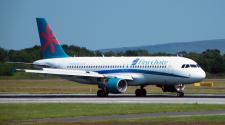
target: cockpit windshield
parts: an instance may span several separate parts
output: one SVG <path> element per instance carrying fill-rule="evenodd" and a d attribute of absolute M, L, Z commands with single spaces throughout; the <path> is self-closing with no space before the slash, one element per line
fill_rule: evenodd
<path fill-rule="evenodd" d="M 188 64 L 186 64 L 185 68 L 189 68 L 191 66 Z"/>
<path fill-rule="evenodd" d="M 191 64 L 189 65 L 193 68 L 197 68 L 197 65 Z"/>
<path fill-rule="evenodd" d="M 183 68 L 198 68 L 201 67 L 197 64 L 184 64 L 180 67 Z"/>

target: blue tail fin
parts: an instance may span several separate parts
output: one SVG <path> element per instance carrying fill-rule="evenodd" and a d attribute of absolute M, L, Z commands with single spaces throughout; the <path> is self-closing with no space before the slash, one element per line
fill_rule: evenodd
<path fill-rule="evenodd" d="M 44 18 L 36 18 L 39 34 L 41 45 L 41 50 L 42 56 L 44 59 L 53 58 L 59 58 L 68 57 L 68 56 L 64 51 L 59 42 L 56 38 L 54 34 L 50 28 L 50 27 L 47 22 Z"/>

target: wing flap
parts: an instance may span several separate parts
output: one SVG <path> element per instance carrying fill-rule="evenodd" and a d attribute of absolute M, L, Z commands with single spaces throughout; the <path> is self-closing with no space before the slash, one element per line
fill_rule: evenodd
<path fill-rule="evenodd" d="M 126 80 L 133 80 L 133 79 L 132 75 L 126 74 L 105 74 L 105 77 L 111 78 L 109 77 L 114 77 Z"/>

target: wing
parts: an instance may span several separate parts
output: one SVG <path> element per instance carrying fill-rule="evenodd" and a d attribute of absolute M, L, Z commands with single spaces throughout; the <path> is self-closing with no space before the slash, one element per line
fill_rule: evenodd
<path fill-rule="evenodd" d="M 130 75 L 114 74 L 100 74 L 96 72 L 90 71 L 76 70 L 62 69 L 46 68 L 41 69 L 43 70 L 38 70 L 22 69 L 16 69 L 19 71 L 24 71 L 29 73 L 33 73 L 48 74 L 52 75 L 67 76 L 79 76 L 88 77 L 105 78 L 113 78 L 115 77 L 127 80 L 133 80 L 132 76 Z"/>
<path fill-rule="evenodd" d="M 69 76 L 79 76 L 94 77 L 103 78 L 104 76 L 104 75 L 96 73 L 97 72 L 92 72 L 77 70 L 72 70 L 62 69 L 46 68 L 41 69 L 43 70 L 38 70 L 22 69 L 16 69 L 19 71 L 24 71 L 30 73 L 34 73 L 47 74 L 54 75 Z"/>

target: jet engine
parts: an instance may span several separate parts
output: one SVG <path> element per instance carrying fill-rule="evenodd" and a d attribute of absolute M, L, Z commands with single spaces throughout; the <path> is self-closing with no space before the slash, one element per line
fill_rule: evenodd
<path fill-rule="evenodd" d="M 111 93 L 116 94 L 121 93 L 125 93 L 127 89 L 127 85 L 128 87 L 127 82 L 127 81 L 122 79 L 116 78 L 110 78 L 108 81 L 106 86 L 110 94 Z"/>

